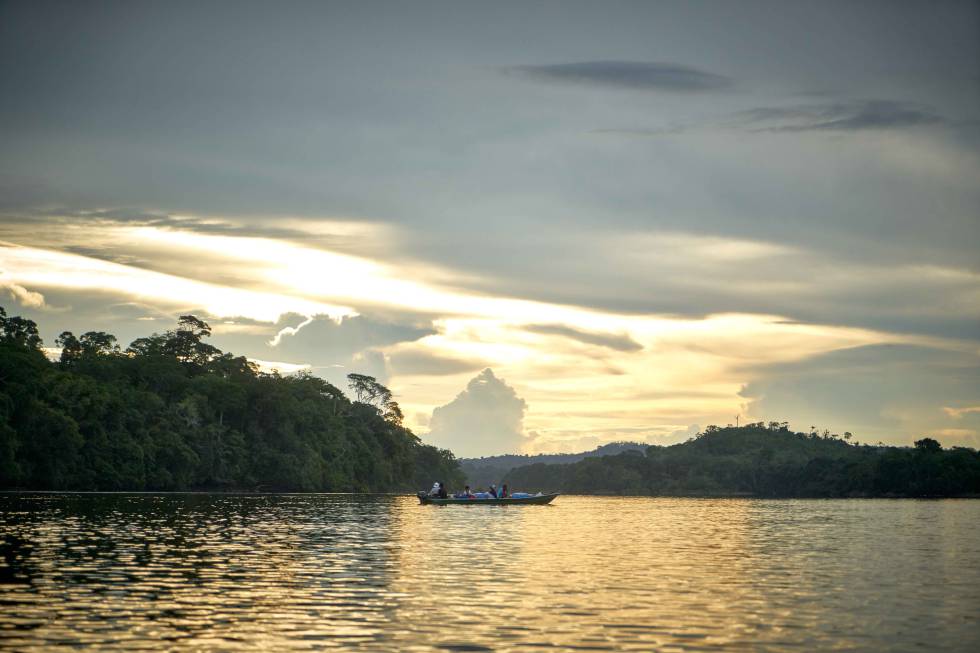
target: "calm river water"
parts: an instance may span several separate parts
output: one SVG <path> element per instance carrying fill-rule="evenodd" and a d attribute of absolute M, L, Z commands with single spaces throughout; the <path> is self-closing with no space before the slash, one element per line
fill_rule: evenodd
<path fill-rule="evenodd" d="M 323 649 L 501 651 L 549 649 L 588 650 L 980 650 L 980 501 L 852 500 L 715 500 L 562 496 L 551 506 L 420 506 L 414 497 L 363 495 L 288 495 L 0 494 L 0 647 L 27 650 L 59 646 L 150 650 Z"/>

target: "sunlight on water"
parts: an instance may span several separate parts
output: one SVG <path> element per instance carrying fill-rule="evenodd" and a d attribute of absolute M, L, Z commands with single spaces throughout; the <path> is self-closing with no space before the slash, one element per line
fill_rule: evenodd
<path fill-rule="evenodd" d="M 892 500 L 789 501 L 560 497 L 553 506 L 421 506 L 410 497 L 347 495 L 235 496 L 223 495 L 7 495 L 0 495 L 0 648 L 35 649 L 59 645 L 125 649 L 274 649 L 525 650 L 541 648 L 588 650 L 822 649 L 977 650 L 980 645 L 980 502 Z"/>

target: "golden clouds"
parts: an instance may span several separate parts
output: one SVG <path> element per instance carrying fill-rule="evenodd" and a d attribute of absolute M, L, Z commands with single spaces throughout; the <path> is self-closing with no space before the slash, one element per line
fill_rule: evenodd
<path fill-rule="evenodd" d="M 2 280 L 34 293 L 47 289 L 107 292 L 172 312 L 200 310 L 216 318 L 247 318 L 259 324 L 216 324 L 215 338 L 265 333 L 263 342 L 277 352 L 284 337 L 295 338 L 316 314 L 337 318 L 363 313 L 430 316 L 432 331 L 413 338 L 374 346 L 349 360 L 365 356 L 390 371 L 389 383 L 406 412 L 408 425 L 424 433 L 433 408 L 443 405 L 467 385 L 476 367 L 489 366 L 509 383 L 528 407 L 524 420 L 529 449 L 560 449 L 563 441 L 684 438 L 691 424 L 728 423 L 739 413 L 746 419 L 770 417 L 746 414 L 746 399 L 739 394 L 758 369 L 843 349 L 885 343 L 922 343 L 927 339 L 885 334 L 871 329 L 795 323 L 779 315 L 737 312 L 688 317 L 627 313 L 468 291 L 439 282 L 453 275 L 439 268 L 332 251 L 291 239 L 182 230 L 161 226 L 101 225 L 85 240 L 83 231 L 74 231 L 76 250 L 97 252 L 111 243 L 116 261 L 34 247 L 0 246 Z M 673 261 L 698 260 L 714 266 L 787 256 L 792 250 L 763 243 L 672 234 L 654 241 Z M 310 360 L 269 362 L 269 352 L 235 351 L 252 357 L 262 368 L 286 373 L 310 368 Z M 280 316 L 290 313 L 307 317 L 292 326 L 274 327 Z M 131 256 L 139 265 L 117 255 Z"/>

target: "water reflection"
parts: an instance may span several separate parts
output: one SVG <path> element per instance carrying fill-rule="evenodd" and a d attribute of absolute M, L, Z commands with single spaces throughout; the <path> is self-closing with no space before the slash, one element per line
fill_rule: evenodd
<path fill-rule="evenodd" d="M 332 495 L 274 496 L 171 495 L 0 495 L 0 647 L 31 649 L 62 645 L 133 649 L 272 649 L 527 650 L 535 648 L 615 650 L 806 649 L 916 649 L 976 650 L 980 645 L 980 541 L 976 533 L 980 501 L 779 501 L 561 497 L 553 506 L 420 506 L 409 497 Z"/>

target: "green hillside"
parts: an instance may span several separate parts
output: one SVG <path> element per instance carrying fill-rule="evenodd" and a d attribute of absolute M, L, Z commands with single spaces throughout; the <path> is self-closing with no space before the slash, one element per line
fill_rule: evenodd
<path fill-rule="evenodd" d="M 577 462 L 585 458 L 615 455 L 626 451 L 645 450 L 648 445 L 631 442 L 612 442 L 600 446 L 593 450 L 579 453 L 535 454 L 537 455 L 521 454 L 498 455 L 476 458 L 460 458 L 459 462 L 469 484 L 474 487 L 485 487 L 498 482 L 515 468 L 540 463 L 552 465 L 559 465 Z"/>
<path fill-rule="evenodd" d="M 401 413 L 388 390 L 368 376 L 349 376 L 358 401 L 351 402 L 338 388 L 315 376 L 262 374 L 245 358 L 226 353 L 206 343 L 210 326 L 193 316 L 183 316 L 176 329 L 136 340 L 122 352 L 111 334 L 90 331 L 78 337 L 65 331 L 56 342 L 63 349 L 58 363 L 46 359 L 35 322 L 18 317 L 8 317 L 0 307 L 0 488 L 55 490 L 172 490 L 395 491 L 428 487 L 436 478 L 456 487 L 464 478 L 451 452 L 424 445 L 401 422 Z"/>
<path fill-rule="evenodd" d="M 708 427 L 703 433 L 683 444 L 649 447 L 645 453 L 628 452 L 613 456 L 585 459 L 569 465 L 536 464 L 513 469 L 505 479 L 514 488 L 590 494 L 793 497 L 930 496 L 980 496 L 980 452 L 959 446 L 945 451 L 935 439 L 923 438 L 910 447 L 851 445 L 849 433 L 842 437 L 830 434 L 791 432 L 785 423 L 751 424 L 737 428 Z"/>

